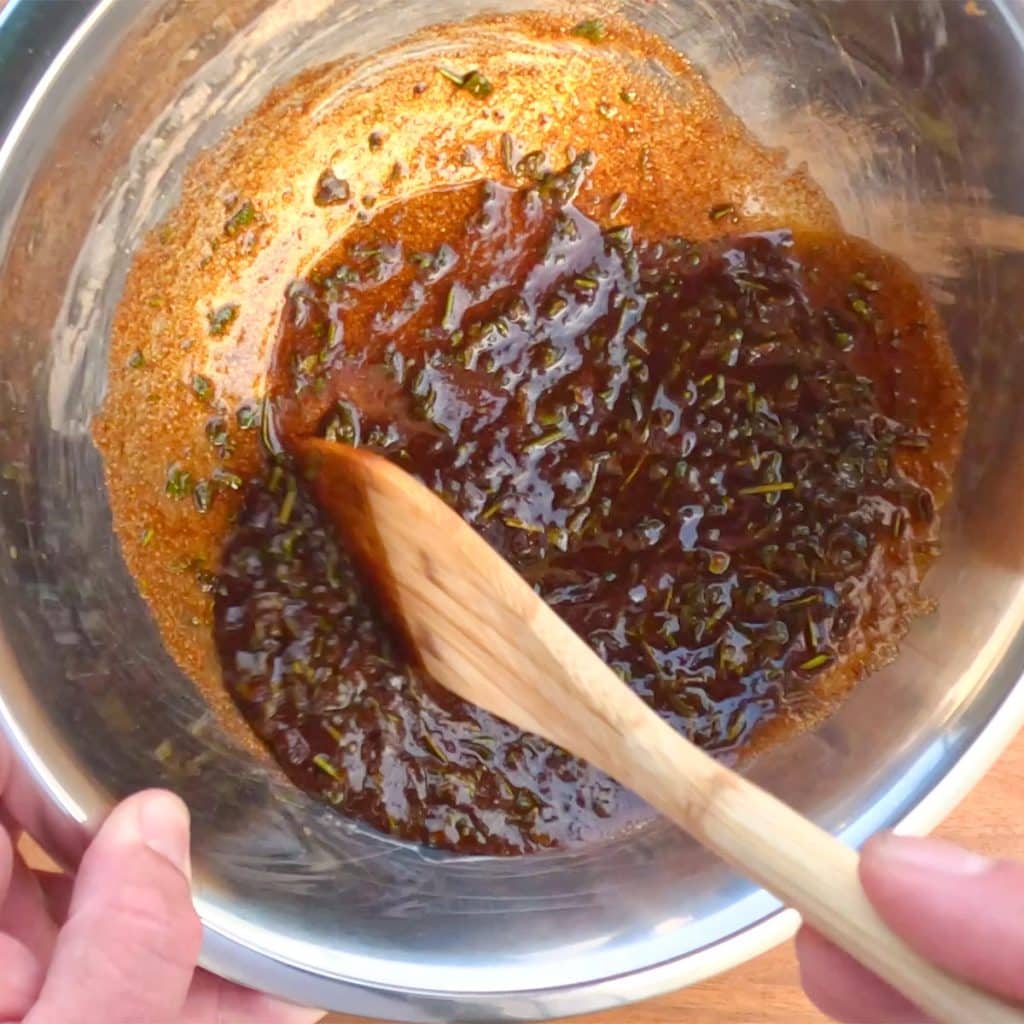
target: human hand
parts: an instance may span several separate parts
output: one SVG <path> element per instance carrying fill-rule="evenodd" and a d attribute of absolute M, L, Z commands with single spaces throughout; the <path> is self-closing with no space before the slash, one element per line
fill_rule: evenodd
<path fill-rule="evenodd" d="M 859 875 L 866 894 L 887 925 L 921 955 L 950 972 L 1009 1001 L 1024 1003 L 1024 864 L 1002 860 L 990 860 L 944 841 L 880 835 L 864 846 Z M 806 925 L 796 937 L 802 984 L 809 998 L 825 1013 L 844 1024 L 917 1024 L 928 1019 L 904 998 Z"/>
<path fill-rule="evenodd" d="M 27 806 L 25 785 L 15 783 L 12 757 L 0 737 L 0 1021 L 4 1024 L 314 1024 L 323 1014 L 293 1006 L 234 985 L 196 968 L 202 932 L 189 895 L 189 819 L 184 803 L 170 793 L 149 790 L 126 799 L 111 814 L 85 852 L 75 876 L 29 870 L 15 848 L 21 824 L 42 832 L 40 809 Z"/>

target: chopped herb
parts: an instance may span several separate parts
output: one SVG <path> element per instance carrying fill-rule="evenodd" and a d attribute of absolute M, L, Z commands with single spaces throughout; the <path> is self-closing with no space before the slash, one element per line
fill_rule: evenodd
<path fill-rule="evenodd" d="M 543 450 L 567 437 L 563 428 L 555 428 L 540 436 L 529 441 L 524 445 L 524 449 L 528 451 Z"/>
<path fill-rule="evenodd" d="M 176 500 L 180 500 L 191 494 L 192 486 L 191 476 L 189 472 L 176 463 L 168 468 L 165 484 L 165 493 L 170 497 Z"/>
<path fill-rule="evenodd" d="M 508 527 L 530 533 L 542 534 L 544 531 L 543 527 L 538 524 L 533 523 L 529 523 L 517 517 L 503 517 L 503 522 Z"/>
<path fill-rule="evenodd" d="M 212 473 L 212 481 L 214 485 L 234 491 L 240 491 L 243 485 L 243 481 L 242 477 L 235 473 L 218 468 Z"/>
<path fill-rule="evenodd" d="M 206 436 L 219 458 L 227 458 L 234 452 L 234 444 L 229 433 L 226 420 L 221 416 L 215 416 L 207 421 L 205 429 Z"/>
<path fill-rule="evenodd" d="M 456 317 L 456 293 L 457 285 L 453 285 L 448 291 L 442 323 L 443 328 L 447 331 L 453 331 L 458 325 L 458 321 Z"/>
<path fill-rule="evenodd" d="M 139 349 L 135 349 L 129 357 L 127 364 L 131 369 L 140 369 L 146 365 L 146 361 L 143 352 Z"/>
<path fill-rule="evenodd" d="M 741 488 L 738 493 L 744 496 L 767 495 L 794 490 L 796 483 L 783 481 L 781 482 L 772 482 Z"/>
<path fill-rule="evenodd" d="M 140 542 L 142 546 L 149 546 L 155 537 L 155 529 L 151 526 L 147 526 L 142 531 L 140 537 Z"/>
<path fill-rule="evenodd" d="M 506 132 L 502 134 L 500 142 L 502 166 L 508 174 L 513 175 L 516 173 L 514 152 L 514 141 L 512 135 Z"/>
<path fill-rule="evenodd" d="M 620 91 L 620 99 L 627 104 L 632 104 L 636 102 L 638 97 L 637 91 L 632 88 L 625 88 Z"/>
<path fill-rule="evenodd" d="M 250 431 L 258 428 L 260 424 L 260 411 L 258 406 L 251 404 L 246 404 L 239 407 L 236 412 L 236 422 L 239 428 L 244 431 Z"/>
<path fill-rule="evenodd" d="M 237 235 L 242 229 L 251 225 L 256 217 L 255 207 L 250 200 L 245 200 L 225 223 L 224 232 L 230 237 Z"/>
<path fill-rule="evenodd" d="M 494 90 L 493 84 L 476 69 L 463 75 L 444 67 L 439 67 L 438 72 L 459 88 L 478 98 L 486 98 L 492 94 Z"/>
<path fill-rule="evenodd" d="M 264 450 L 272 455 L 277 456 L 281 454 L 282 448 L 277 436 L 273 420 L 273 408 L 271 398 L 268 393 L 263 399 L 260 409 L 259 419 L 261 434 L 261 442 Z"/>
<path fill-rule="evenodd" d="M 294 476 L 288 475 L 286 481 L 286 492 L 277 518 L 279 523 L 286 524 L 290 522 L 297 497 L 297 484 Z"/>
<path fill-rule="evenodd" d="M 318 769 L 331 778 L 337 781 L 343 781 L 343 776 L 331 761 L 326 754 L 320 753 L 312 757 L 312 762 Z"/>
<path fill-rule="evenodd" d="M 571 31 L 573 35 L 587 39 L 592 42 L 599 42 L 605 39 L 607 35 L 607 29 L 605 23 L 600 19 L 595 18 L 584 20 L 576 24 Z"/>
<path fill-rule="evenodd" d="M 854 284 L 870 292 L 877 292 L 881 290 L 881 285 L 878 281 L 868 277 L 864 272 L 860 271 L 851 276 Z"/>
<path fill-rule="evenodd" d="M 735 217 L 736 209 L 734 203 L 726 202 L 717 204 L 710 209 L 709 213 L 709 217 L 713 222 L 718 222 L 728 217 Z"/>
<path fill-rule="evenodd" d="M 213 501 L 214 493 L 211 483 L 207 480 L 203 479 L 196 483 L 192 493 L 193 500 L 196 508 L 201 514 L 205 514 L 209 511 Z"/>
<path fill-rule="evenodd" d="M 238 316 L 239 308 L 237 304 L 225 304 L 210 312 L 207 316 L 209 328 L 209 334 L 213 336 L 223 336 Z"/>
<path fill-rule="evenodd" d="M 825 666 L 831 661 L 831 657 L 827 654 L 822 653 L 814 656 L 808 659 L 799 665 L 799 670 L 807 672 L 813 671 Z"/>
<path fill-rule="evenodd" d="M 213 394 L 213 386 L 211 381 L 206 377 L 200 374 L 196 374 L 192 376 L 191 387 L 196 397 L 205 402 L 209 400 Z"/>
<path fill-rule="evenodd" d="M 873 311 L 868 301 L 861 297 L 855 297 L 850 300 L 850 307 L 856 314 L 864 319 L 870 319 Z"/>

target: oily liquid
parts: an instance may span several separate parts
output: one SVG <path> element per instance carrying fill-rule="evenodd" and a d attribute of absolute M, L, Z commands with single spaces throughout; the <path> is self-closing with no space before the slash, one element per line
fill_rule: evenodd
<path fill-rule="evenodd" d="M 429 191 L 382 210 L 290 287 L 272 372 L 265 435 L 278 454 L 247 486 L 235 529 L 227 541 L 215 597 L 215 634 L 226 685 L 294 782 L 391 835 L 466 852 L 514 854 L 606 836 L 644 813 L 616 784 L 570 755 L 446 693 L 405 663 L 331 526 L 286 454 L 294 440 L 313 435 L 366 447 L 396 461 L 434 489 L 495 547 L 634 690 L 696 744 L 727 758 L 820 713 L 862 674 L 887 659 L 920 605 L 919 577 L 935 553 L 936 507 L 945 497 L 962 414 L 958 379 L 919 287 L 903 266 L 864 243 L 844 236 L 796 236 L 786 229 L 722 236 L 710 241 L 641 237 L 625 222 L 602 226 L 575 205 L 593 159 L 585 152 L 558 169 L 535 156 L 518 188 L 491 181 Z M 707 211 L 728 225 L 731 209 Z"/>
<path fill-rule="evenodd" d="M 919 599 L 964 425 L 963 389 L 940 323 L 919 282 L 901 262 L 842 232 L 833 205 L 806 173 L 752 137 L 681 54 L 659 37 L 617 17 L 580 25 L 569 15 L 526 13 L 435 26 L 364 60 L 313 67 L 279 89 L 185 174 L 180 205 L 135 254 L 112 330 L 106 404 L 94 423 L 120 548 L 173 658 L 194 679 L 223 729 L 343 812 L 395 836 L 467 852 L 518 853 L 605 836 L 650 813 L 569 755 L 463 704 L 410 670 L 399 657 L 334 532 L 287 453 L 296 438 L 319 434 L 379 450 L 437 488 L 663 716 L 707 748 L 731 760 L 823 718 L 862 674 L 891 659 Z"/>

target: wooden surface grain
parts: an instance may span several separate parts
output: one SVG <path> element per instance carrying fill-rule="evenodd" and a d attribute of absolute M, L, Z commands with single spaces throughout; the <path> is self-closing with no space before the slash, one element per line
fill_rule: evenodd
<path fill-rule="evenodd" d="M 625 1009 L 572 1019 L 577 1024 L 736 1024 L 821 1024 L 826 1019 L 812 1008 L 801 992 L 795 959 L 788 944 L 730 972 L 696 986 Z M 938 834 L 993 855 L 1024 859 L 1024 736 L 1022 732 L 983 781 L 939 829 Z M 362 1018 L 336 1015 L 328 1018 L 327 1024 L 367 1024 Z M 37 855 L 28 850 L 31 860 Z"/>

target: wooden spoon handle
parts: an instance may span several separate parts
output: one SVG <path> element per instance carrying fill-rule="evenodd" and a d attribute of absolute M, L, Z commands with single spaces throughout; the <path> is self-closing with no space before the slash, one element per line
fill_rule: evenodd
<path fill-rule="evenodd" d="M 652 721 L 631 737 L 633 770 L 618 772 L 618 778 L 710 849 L 800 912 L 805 921 L 892 985 L 939 1022 L 952 1024 L 1024 1022 L 1024 1012 L 946 973 L 917 954 L 886 926 L 868 900 L 859 881 L 857 853 L 768 793 L 734 773 L 725 770 L 680 737 L 661 720 Z"/>
<path fill-rule="evenodd" d="M 494 552 L 467 537 L 463 574 L 450 576 L 431 564 L 405 565 L 403 602 L 410 622 L 445 624 L 415 638 L 427 668 L 464 696 L 548 738 L 603 769 L 721 857 L 801 913 L 806 921 L 942 1024 L 1023 1024 L 1024 1012 L 947 973 L 917 954 L 888 928 L 868 901 L 858 878 L 858 854 L 775 797 L 713 759 L 677 733 L 619 679 L 573 631 L 517 575 L 495 584 Z M 495 611 L 495 590 L 503 613 Z M 423 575 L 409 581 L 418 568 Z"/>
<path fill-rule="evenodd" d="M 567 745 L 609 773 L 728 862 L 800 912 L 804 920 L 943 1024 L 1022 1024 L 1024 1008 L 1011 1005 L 947 973 L 917 954 L 888 928 L 868 901 L 858 878 L 858 854 L 775 797 L 713 759 L 677 733 L 631 691 L 545 606 L 531 625 L 575 657 L 558 661 L 572 667 L 570 685 L 580 693 L 585 714 L 570 714 L 572 739 L 565 733 Z"/>

